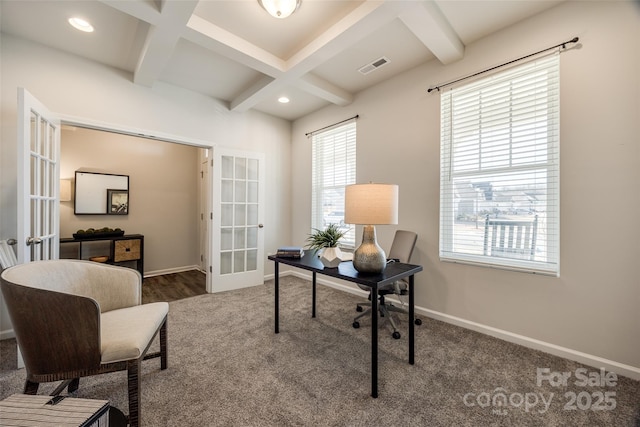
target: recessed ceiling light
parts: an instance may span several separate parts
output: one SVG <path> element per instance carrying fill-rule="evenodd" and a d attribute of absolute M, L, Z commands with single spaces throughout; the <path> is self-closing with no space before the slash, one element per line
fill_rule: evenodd
<path fill-rule="evenodd" d="M 284 96 L 283 96 L 278 99 L 278 101 L 281 103 L 286 103 L 290 102 L 290 99 Z"/>
<path fill-rule="evenodd" d="M 85 32 L 92 32 L 94 31 L 94 27 L 87 21 L 81 18 L 75 17 L 71 17 L 68 21 L 70 25 L 79 30 Z"/>

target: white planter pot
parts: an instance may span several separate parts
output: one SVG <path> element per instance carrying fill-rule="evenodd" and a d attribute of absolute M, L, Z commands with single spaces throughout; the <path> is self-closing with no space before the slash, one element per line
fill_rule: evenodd
<path fill-rule="evenodd" d="M 321 261 L 326 268 L 335 268 L 339 266 L 340 262 L 342 262 L 342 254 L 341 250 L 337 247 L 333 247 L 331 248 L 324 248 L 321 253 L 320 258 Z"/>

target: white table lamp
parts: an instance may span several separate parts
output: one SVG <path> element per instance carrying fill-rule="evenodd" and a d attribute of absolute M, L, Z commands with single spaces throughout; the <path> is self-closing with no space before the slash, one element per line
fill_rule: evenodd
<path fill-rule="evenodd" d="M 375 225 L 392 224 L 398 224 L 398 194 L 399 190 L 397 185 L 369 183 L 371 184 L 357 184 L 347 186 L 345 192 L 345 223 L 364 225 L 362 243 L 356 250 L 353 257 L 354 268 L 361 273 L 379 274 L 386 268 L 386 256 L 384 250 L 377 244 L 376 239 Z"/>

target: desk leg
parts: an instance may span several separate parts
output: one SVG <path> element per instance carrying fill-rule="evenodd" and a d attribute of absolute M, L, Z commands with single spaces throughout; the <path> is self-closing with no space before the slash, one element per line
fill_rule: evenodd
<path fill-rule="evenodd" d="M 275 305 L 275 334 L 279 333 L 279 264 L 276 260 L 274 267 L 274 273 L 275 277 L 274 281 L 275 287 L 274 285 Z"/>
<path fill-rule="evenodd" d="M 415 330 L 414 326 L 415 316 L 414 312 L 415 308 L 414 283 L 414 275 L 409 276 L 409 317 L 408 321 L 409 325 L 409 363 L 414 365 L 414 352 Z"/>
<path fill-rule="evenodd" d="M 314 270 L 312 273 L 312 318 L 316 318 L 316 273 Z"/>
<path fill-rule="evenodd" d="M 378 292 L 377 285 L 372 287 L 371 292 L 371 329 L 372 327 L 371 336 L 371 395 L 374 399 L 378 397 Z"/>

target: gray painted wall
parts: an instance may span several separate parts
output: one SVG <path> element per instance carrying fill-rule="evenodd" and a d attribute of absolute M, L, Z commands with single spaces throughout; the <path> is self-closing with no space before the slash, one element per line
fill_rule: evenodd
<path fill-rule="evenodd" d="M 424 265 L 424 271 L 416 276 L 416 304 L 445 319 L 453 319 L 491 334 L 496 327 L 502 337 L 522 336 L 535 346 L 535 340 L 541 340 L 546 351 L 555 345 L 625 365 L 640 374 L 640 259 L 640 188 L 640 6 L 627 2 L 569 2 L 466 47 L 465 59 L 445 67 L 435 60 L 359 94 L 347 108 L 329 107 L 295 122 L 293 128 L 293 243 L 302 243 L 310 230 L 310 192 L 311 146 L 303 134 L 357 114 L 357 182 L 396 183 L 400 189 L 399 225 L 376 227 L 381 246 L 389 248 L 396 228 L 413 230 L 420 234 L 412 262 Z M 427 88 L 580 36 L 581 48 L 561 54 L 561 275 L 556 278 L 442 262 L 439 258 L 439 141 L 440 95 L 427 92 Z"/>

